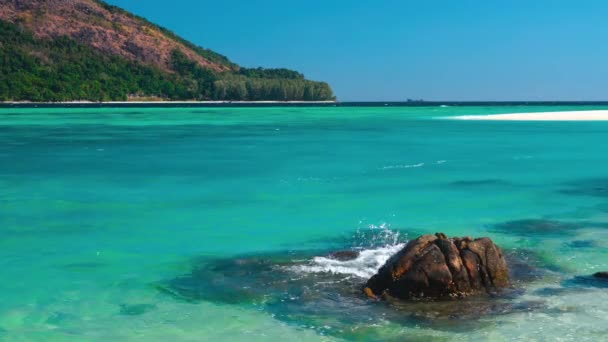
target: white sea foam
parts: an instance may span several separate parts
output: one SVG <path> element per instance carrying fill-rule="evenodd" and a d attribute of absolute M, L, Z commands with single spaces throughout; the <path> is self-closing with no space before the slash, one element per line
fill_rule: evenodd
<path fill-rule="evenodd" d="M 324 257 L 320 256 L 314 258 L 306 264 L 290 267 L 291 270 L 300 273 L 330 273 L 349 276 L 353 276 L 367 279 L 374 275 L 386 262 L 390 257 L 402 249 L 405 245 L 405 241 L 401 236 L 400 232 L 391 230 L 390 225 L 386 223 L 378 225 L 369 225 L 367 230 L 358 230 L 355 236 L 358 239 L 365 235 L 365 244 L 356 243 L 356 249 L 360 253 L 355 259 L 342 261 L 329 257 Z"/>
<path fill-rule="evenodd" d="M 386 170 L 401 169 L 405 169 L 418 168 L 426 166 L 427 164 L 423 162 L 415 164 L 406 164 L 390 165 L 379 168 L 379 170 Z M 439 165 L 443 164 L 447 162 L 447 160 L 438 160 L 431 164 Z"/>
<path fill-rule="evenodd" d="M 397 244 L 395 245 L 387 246 L 374 249 L 362 250 L 357 258 L 352 260 L 342 261 L 326 257 L 316 257 L 311 261 L 309 265 L 302 265 L 291 267 L 292 271 L 311 273 L 330 273 L 357 276 L 366 279 L 372 277 L 386 262 L 389 258 L 403 248 L 405 244 Z"/>
<path fill-rule="evenodd" d="M 426 164 L 424 163 L 417 163 L 419 164 L 414 164 L 404 165 L 406 164 L 400 165 L 391 165 L 382 167 L 381 170 L 399 169 L 403 169 L 416 168 L 422 167 Z"/>

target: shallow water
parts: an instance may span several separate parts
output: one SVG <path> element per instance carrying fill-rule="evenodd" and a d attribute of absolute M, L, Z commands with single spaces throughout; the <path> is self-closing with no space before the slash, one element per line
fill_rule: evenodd
<path fill-rule="evenodd" d="M 577 107 L 498 107 L 160 108 L 0 109 L 0 316 L 0 340 L 81 341 L 135 340 L 356 340 L 518 340 L 602 340 L 608 332 L 607 288 L 581 277 L 608 268 L 608 160 L 606 153 L 608 122 L 480 122 L 437 119 L 445 116 L 581 109 Z M 358 287 L 398 245 L 419 234 L 440 232 L 450 235 L 490 236 L 506 250 L 529 257 L 530 262 L 546 271 L 541 276 L 521 284 L 524 294 L 508 302 L 510 309 L 477 317 L 428 319 L 428 310 L 387 307 L 358 296 Z M 329 252 L 346 249 L 363 251 L 359 259 L 341 262 L 325 258 Z"/>

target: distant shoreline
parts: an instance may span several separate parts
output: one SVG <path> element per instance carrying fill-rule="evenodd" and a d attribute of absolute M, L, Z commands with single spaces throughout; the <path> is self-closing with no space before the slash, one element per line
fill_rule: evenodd
<path fill-rule="evenodd" d="M 284 101 L 113 101 L 105 102 L 83 101 L 48 102 L 9 101 L 0 103 L 0 108 L 48 108 L 75 107 L 88 108 L 111 107 L 147 107 L 151 108 L 192 107 L 279 107 L 286 106 L 303 107 L 328 106 L 351 107 L 440 107 L 447 110 L 451 107 L 471 107 L 494 106 L 500 107 L 517 106 L 571 106 L 575 107 L 586 106 L 605 106 L 608 111 L 608 101 L 400 101 Z"/>
<path fill-rule="evenodd" d="M 153 108 L 190 107 L 269 107 L 292 106 L 327 106 L 336 105 L 340 102 L 334 101 L 112 101 L 104 102 L 82 101 L 48 102 L 11 101 L 9 102 L 0 102 L 0 108 L 50 108 L 75 107 L 88 108 L 111 107 L 146 107 Z"/>
<path fill-rule="evenodd" d="M 0 102 L 0 104 L 15 105 L 76 105 L 80 104 L 91 105 L 101 104 L 106 105 L 110 105 L 114 104 L 118 105 L 133 104 L 328 104 L 339 103 L 336 101 L 106 101 L 102 102 L 90 101 L 71 101 L 49 102 L 14 101 L 9 101 L 5 102 Z"/>
<path fill-rule="evenodd" d="M 50 102 L 11 101 L 10 101 L 5 102 L 0 102 L 0 108 L 34 108 L 39 107 L 43 108 L 64 107 L 80 107 L 87 108 L 110 107 L 204 107 L 269 107 L 292 106 L 326 106 L 335 105 L 339 103 L 338 101 L 106 101 L 102 102 L 90 101 L 72 101 Z"/>

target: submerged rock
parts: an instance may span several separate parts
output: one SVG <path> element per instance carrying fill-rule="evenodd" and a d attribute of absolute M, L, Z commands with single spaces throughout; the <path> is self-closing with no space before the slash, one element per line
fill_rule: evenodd
<path fill-rule="evenodd" d="M 562 238 L 567 234 L 571 235 L 578 230 L 590 228 L 608 228 L 608 223 L 604 222 L 586 221 L 568 221 L 545 219 L 524 219 L 520 220 L 514 220 L 495 224 L 489 227 L 492 231 L 508 234 L 513 234 L 521 236 L 533 238 L 549 236 L 553 236 Z"/>
<path fill-rule="evenodd" d="M 513 250 L 505 252 L 505 258 L 509 267 L 510 275 L 514 286 L 520 284 L 538 280 L 545 276 L 551 270 L 557 270 L 556 266 L 552 265 L 548 265 L 540 259 L 538 255 L 533 251 L 523 249 L 518 250 Z"/>
<path fill-rule="evenodd" d="M 591 291 L 591 288 L 583 288 L 579 286 L 573 287 L 547 287 L 538 289 L 533 292 L 534 295 L 543 296 L 555 296 L 574 295 L 584 293 Z"/>
<path fill-rule="evenodd" d="M 545 296 L 552 296 L 573 295 L 593 291 L 598 288 L 608 288 L 608 272 L 599 272 L 592 275 L 582 276 L 576 276 L 561 282 L 562 287 L 548 287 L 539 289 L 534 292 L 534 294 Z"/>
<path fill-rule="evenodd" d="M 576 240 L 566 243 L 563 244 L 566 246 L 572 248 L 592 248 L 601 247 L 601 246 L 597 241 L 593 240 Z"/>
<path fill-rule="evenodd" d="M 583 179 L 576 181 L 567 183 L 568 188 L 560 190 L 561 193 L 569 195 L 589 196 L 598 197 L 608 197 L 608 178 L 597 178 L 593 179 Z"/>
<path fill-rule="evenodd" d="M 593 275 L 587 276 L 577 276 L 571 279 L 564 281 L 561 285 L 568 287 L 576 287 L 599 288 L 608 288 L 608 276 L 603 273 L 605 272 L 601 272 Z"/>
<path fill-rule="evenodd" d="M 539 301 L 518 301 L 479 297 L 471 297 L 458 301 L 437 301 L 432 303 L 417 301 L 417 302 L 393 300 L 391 302 L 392 307 L 402 314 L 417 319 L 424 321 L 431 320 L 456 320 L 460 323 L 464 320 L 474 320 L 493 315 L 498 315 L 545 310 L 547 309 L 546 303 Z"/>
<path fill-rule="evenodd" d="M 445 234 L 439 233 L 435 235 L 425 235 L 411 241 L 399 252 L 392 257 L 365 285 L 364 291 L 370 298 L 393 297 L 401 299 L 437 299 L 461 297 L 479 293 L 493 293 L 510 286 L 509 270 L 501 249 L 488 238 L 473 239 L 469 237 L 448 239 Z"/>
<path fill-rule="evenodd" d="M 342 250 L 344 251 L 339 251 L 331 253 L 328 256 L 329 258 L 334 259 L 340 261 L 344 261 L 353 260 L 357 258 L 360 254 L 360 252 L 351 250 Z"/>
<path fill-rule="evenodd" d="M 598 272 L 593 275 L 595 278 L 604 279 L 608 280 L 608 272 Z"/>
<path fill-rule="evenodd" d="M 496 186 L 507 186 L 512 184 L 508 182 L 500 179 L 482 179 L 478 180 L 461 180 L 452 182 L 447 185 L 452 187 L 463 188 L 475 187 Z"/>
<path fill-rule="evenodd" d="M 494 231 L 510 234 L 514 234 L 522 236 L 531 236 L 560 234 L 582 228 L 581 223 L 559 221 L 544 219 L 523 219 L 521 220 L 517 220 L 505 222 L 494 225 L 490 228 Z"/>
<path fill-rule="evenodd" d="M 123 315 L 133 316 L 137 316 L 142 315 L 155 309 L 156 309 L 156 305 L 152 304 L 121 304 L 120 307 L 120 313 Z"/>

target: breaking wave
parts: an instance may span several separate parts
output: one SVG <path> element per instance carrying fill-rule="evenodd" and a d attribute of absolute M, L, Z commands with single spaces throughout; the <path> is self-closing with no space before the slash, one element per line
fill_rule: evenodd
<path fill-rule="evenodd" d="M 396 245 L 361 251 L 356 259 L 344 261 L 337 260 L 330 257 L 317 257 L 313 258 L 309 265 L 300 265 L 291 267 L 291 271 L 311 273 L 330 273 L 335 274 L 350 275 L 366 279 L 372 277 L 384 264 L 391 256 L 403 248 L 404 244 Z"/>
<path fill-rule="evenodd" d="M 356 258 L 349 260 L 339 260 L 330 256 L 320 256 L 314 257 L 308 264 L 291 266 L 290 271 L 309 273 L 326 273 L 342 275 L 353 276 L 366 279 L 372 277 L 386 262 L 389 258 L 403 248 L 406 242 L 402 238 L 400 233 L 395 231 L 390 230 L 386 224 L 377 226 L 371 225 L 369 231 L 376 231 L 373 235 L 365 240 L 370 247 L 364 247 L 360 245 L 352 248 L 359 253 Z M 360 231 L 357 235 L 363 234 Z"/>

